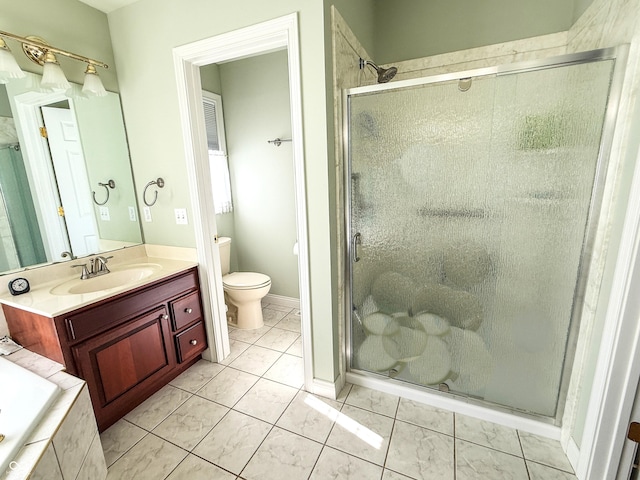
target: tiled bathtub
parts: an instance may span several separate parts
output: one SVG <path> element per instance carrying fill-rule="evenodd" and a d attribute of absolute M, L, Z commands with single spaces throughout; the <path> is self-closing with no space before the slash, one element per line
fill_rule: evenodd
<path fill-rule="evenodd" d="M 59 393 L 8 465 L 0 473 L 0 480 L 22 480 L 28 478 L 32 480 L 105 480 L 107 469 L 88 391 L 84 381 L 63 371 L 63 366 L 46 358 L 23 349 L 4 358 L 48 380 L 59 388 Z M 1 396 L 5 391 L 0 388 Z"/>

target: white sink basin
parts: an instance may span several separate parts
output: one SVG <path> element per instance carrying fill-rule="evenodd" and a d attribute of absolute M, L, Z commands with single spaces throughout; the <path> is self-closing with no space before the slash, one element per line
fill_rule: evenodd
<path fill-rule="evenodd" d="M 143 264 L 133 264 L 125 266 L 112 268 L 110 273 L 95 277 L 83 280 L 77 279 L 70 280 L 60 284 L 51 289 L 50 293 L 56 295 L 67 295 L 91 293 L 109 290 L 134 284 L 152 275 L 161 269 L 161 265 L 153 263 L 145 263 Z"/>

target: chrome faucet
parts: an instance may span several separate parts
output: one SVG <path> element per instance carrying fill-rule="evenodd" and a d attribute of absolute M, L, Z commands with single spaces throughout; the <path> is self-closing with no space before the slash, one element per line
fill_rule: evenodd
<path fill-rule="evenodd" d="M 93 259 L 93 275 L 100 275 L 110 273 L 110 271 L 107 266 L 108 259 L 114 258 L 112 256 L 106 257 L 98 256 Z"/>
<path fill-rule="evenodd" d="M 69 251 L 63 251 L 61 255 L 62 259 L 63 258 L 69 257 L 71 261 L 72 260 L 76 260 L 78 258 Z"/>
<path fill-rule="evenodd" d="M 80 279 L 83 280 L 90 278 L 92 276 L 89 271 L 86 264 L 78 264 L 76 265 L 72 265 L 71 268 L 75 268 L 78 267 L 82 268 L 82 271 Z"/>
<path fill-rule="evenodd" d="M 82 268 L 82 271 L 80 279 L 83 280 L 97 276 L 106 274 L 111 272 L 110 271 L 107 266 L 108 259 L 114 258 L 112 256 L 106 257 L 98 256 L 91 260 L 90 260 L 89 264 L 79 264 L 70 266 L 73 268 L 77 267 Z"/>

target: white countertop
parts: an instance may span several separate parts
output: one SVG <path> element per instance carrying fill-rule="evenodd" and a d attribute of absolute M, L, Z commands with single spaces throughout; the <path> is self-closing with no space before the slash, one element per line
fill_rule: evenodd
<path fill-rule="evenodd" d="M 28 278 L 28 275 L 16 275 L 12 277 L 22 276 L 29 279 L 31 283 L 31 290 L 27 293 L 16 296 L 6 293 L 0 294 L 0 303 L 48 317 L 54 317 L 136 288 L 189 269 L 197 265 L 196 261 L 173 259 L 146 255 L 119 259 L 115 258 L 108 263 L 108 268 L 119 269 L 126 268 L 127 265 L 148 263 L 160 265 L 159 269 L 146 278 L 124 285 L 89 293 L 57 295 L 50 293 L 52 289 L 62 283 L 78 278 L 80 274 L 79 269 L 68 269 L 69 275 L 51 279 L 43 278 L 36 282 Z M 72 263 L 85 263 L 85 260 L 79 260 Z M 90 283 L 92 279 L 82 280 Z"/>

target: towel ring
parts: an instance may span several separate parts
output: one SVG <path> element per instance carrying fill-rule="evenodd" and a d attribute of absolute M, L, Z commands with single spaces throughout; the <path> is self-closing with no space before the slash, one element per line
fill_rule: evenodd
<path fill-rule="evenodd" d="M 115 184 L 114 180 L 110 179 L 107 183 L 98 182 L 98 185 L 105 188 L 106 192 L 106 198 L 104 202 L 98 202 L 96 199 L 96 192 L 94 191 L 92 192 L 93 196 L 93 201 L 98 205 L 104 205 L 108 202 L 110 194 L 109 188 L 114 189 L 115 189 Z"/>
<path fill-rule="evenodd" d="M 154 192 L 155 196 L 152 202 L 148 202 L 146 198 L 146 193 L 149 186 L 155 185 L 159 188 L 163 188 L 165 184 L 164 180 L 160 177 L 156 180 L 148 182 L 146 185 L 143 192 L 143 200 L 145 204 L 146 205 L 150 207 L 154 205 L 156 203 L 158 195 L 158 191 L 156 189 Z"/>

